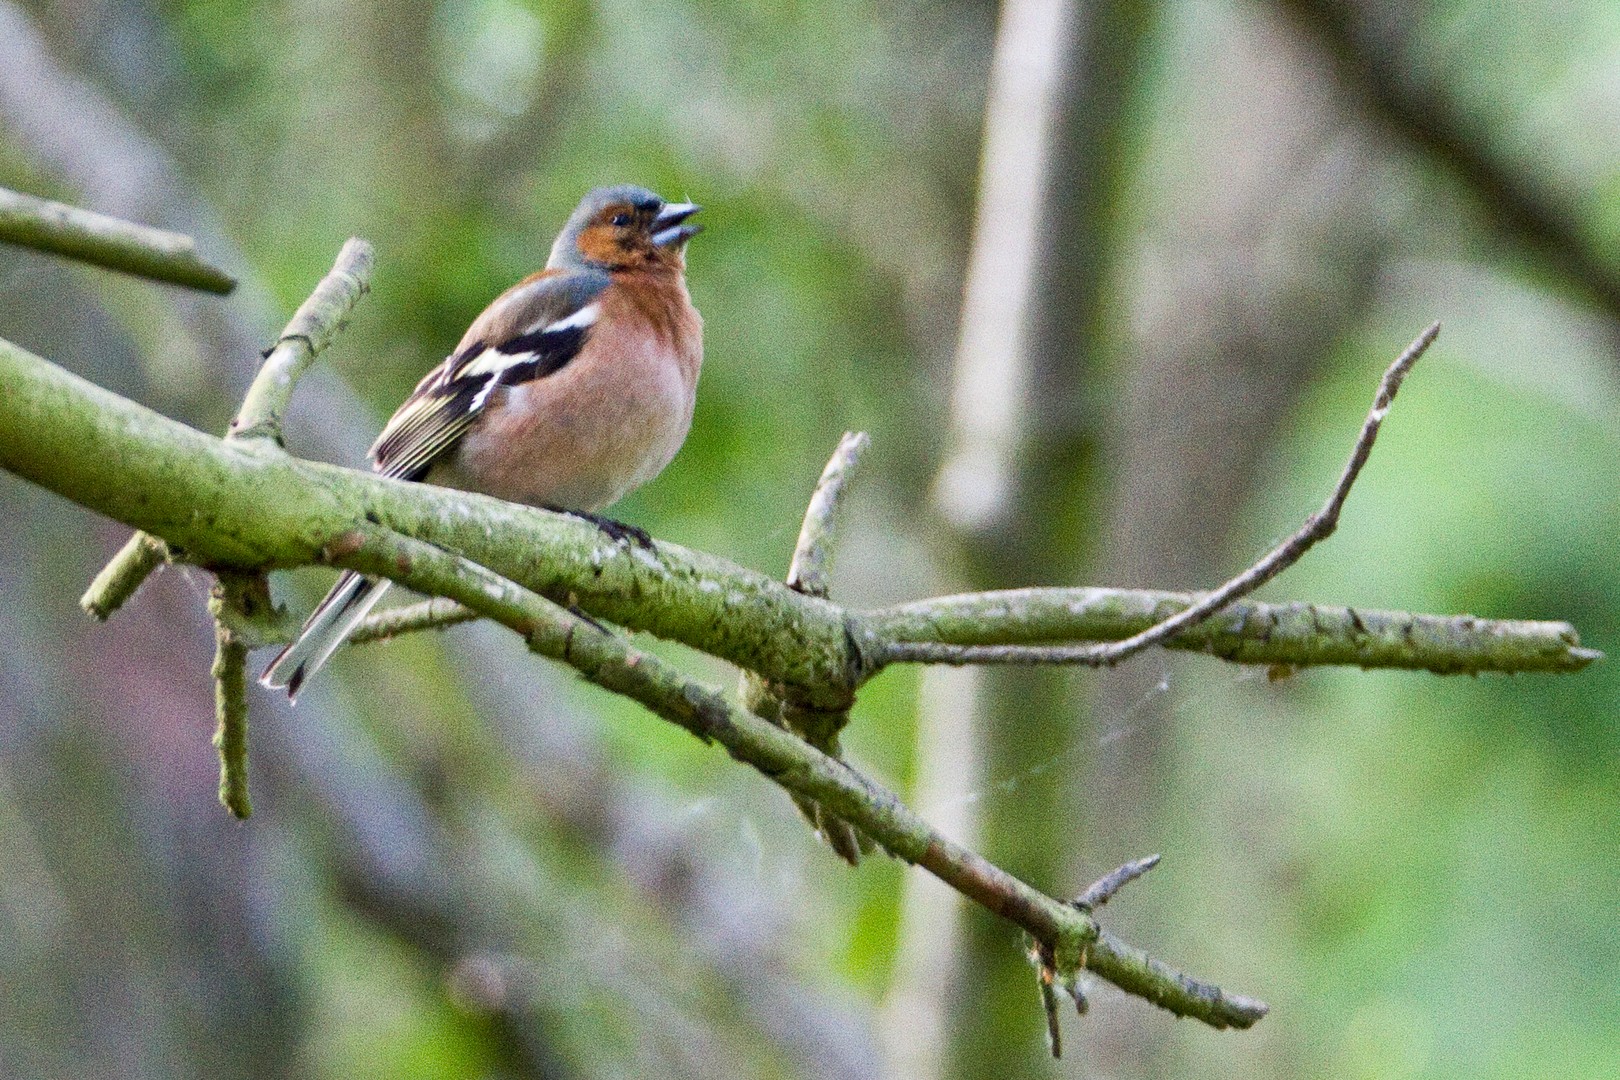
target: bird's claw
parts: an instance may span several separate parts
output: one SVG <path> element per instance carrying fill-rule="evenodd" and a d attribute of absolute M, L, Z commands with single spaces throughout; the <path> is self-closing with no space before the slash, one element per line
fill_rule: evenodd
<path fill-rule="evenodd" d="M 628 524 L 606 516 L 587 511 L 557 508 L 559 512 L 590 522 L 611 539 L 620 543 L 631 542 L 645 550 L 651 551 L 655 549 L 653 538 L 647 531 L 638 526 Z"/>

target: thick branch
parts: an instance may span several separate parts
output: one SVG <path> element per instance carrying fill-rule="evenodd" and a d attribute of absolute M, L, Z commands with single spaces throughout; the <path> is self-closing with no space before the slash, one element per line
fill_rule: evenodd
<path fill-rule="evenodd" d="M 194 563 L 245 569 L 292 567 L 320 562 L 322 548 L 367 518 L 465 555 L 532 590 L 610 621 L 687 644 L 834 705 L 877 668 L 894 642 L 981 644 L 1125 637 L 1188 601 L 1178 594 L 1086 589 L 1037 589 L 932 600 L 871 613 L 854 613 L 709 555 L 660 541 L 655 552 L 614 544 L 585 522 L 480 496 L 298 460 L 249 441 L 227 442 L 192 430 L 93 385 L 9 343 L 0 344 L 0 466 L 125 524 L 153 532 Z M 1307 665 L 1337 663 L 1453 671 L 1577 671 L 1595 658 L 1567 623 L 1524 623 L 1244 603 L 1169 643 L 1246 663 Z"/>
<path fill-rule="evenodd" d="M 191 237 L 134 223 L 0 187 L 0 240 L 121 272 L 218 294 L 229 294 L 237 284 L 231 276 L 199 259 Z"/>
<path fill-rule="evenodd" d="M 1299 603 L 1275 604 L 1240 600 L 1206 621 L 1164 642 L 1168 648 L 1206 653 L 1235 663 L 1304 666 L 1349 665 L 1361 667 L 1424 670 L 1439 674 L 1495 672 L 1577 672 L 1604 654 L 1581 646 L 1574 628 L 1564 622 L 1478 619 L 1472 616 L 1442 616 Z M 861 614 L 860 624 L 872 643 L 868 649 L 878 660 L 960 664 L 1044 662 L 1030 644 L 1049 641 L 1122 639 L 1194 604 L 1197 595 L 1164 591 L 1079 587 L 1008 590 L 928 599 Z"/>
<path fill-rule="evenodd" d="M 1102 932 L 1088 910 L 1045 896 L 974 853 L 940 836 L 890 794 L 798 737 L 748 713 L 554 601 L 565 600 L 612 620 L 672 637 L 756 671 L 813 707 L 834 708 L 894 650 L 896 636 L 873 636 L 883 613 L 862 617 L 716 559 L 663 544 L 654 551 L 612 543 L 586 523 L 489 499 L 290 459 L 269 438 L 218 440 L 187 429 L 92 385 L 6 342 L 0 346 L 0 466 L 161 537 L 175 555 L 225 572 L 324 563 L 385 576 L 430 595 L 443 596 L 521 633 L 535 651 L 570 664 L 598 684 L 634 700 L 748 763 L 800 798 L 811 800 L 870 836 L 897 857 L 928 870 L 963 894 L 1028 931 L 1039 942 L 1041 960 L 1067 983 L 1083 967 L 1177 1013 L 1218 1026 L 1249 1026 L 1266 1012 L 1263 1005 L 1193 981 Z M 241 649 L 228 626 L 221 629 L 222 702 L 239 683 Z M 980 631 L 1006 634 L 1011 606 L 978 612 Z M 1031 590 L 1031 609 L 1072 591 Z M 1565 627 L 1564 651 L 1577 653 L 1573 630 Z M 1266 629 L 1255 635 L 1267 648 L 1275 635 Z M 956 603 L 983 604 L 996 598 L 972 597 Z"/>
<path fill-rule="evenodd" d="M 1055 970 L 1070 980 L 1082 966 L 1180 1016 L 1197 1018 L 1218 1028 L 1250 1026 L 1267 1013 L 1265 1004 L 1196 982 L 1103 933 L 1089 913 L 1045 895 L 935 831 L 891 793 L 789 733 L 729 703 L 721 692 L 686 679 L 677 669 L 561 607 L 476 564 L 430 545 L 370 525 L 353 531 L 329 553 L 332 564 L 389 578 L 420 592 L 452 598 L 522 635 L 535 652 L 572 666 L 592 682 L 637 701 L 706 742 L 718 742 L 736 759 L 750 765 L 791 793 L 824 805 L 903 861 L 924 868 L 967 897 L 1029 932 L 1054 959 Z"/>

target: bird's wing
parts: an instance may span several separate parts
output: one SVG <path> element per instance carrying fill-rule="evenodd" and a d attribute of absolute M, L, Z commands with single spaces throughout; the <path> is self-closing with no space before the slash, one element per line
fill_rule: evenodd
<path fill-rule="evenodd" d="M 386 476 L 417 480 L 473 425 L 495 389 L 554 374 L 577 356 L 600 312 L 599 296 L 610 280 L 605 273 L 545 271 L 519 283 L 494 301 L 473 323 L 455 352 L 422 380 L 392 417 L 369 452 L 375 469 Z"/>

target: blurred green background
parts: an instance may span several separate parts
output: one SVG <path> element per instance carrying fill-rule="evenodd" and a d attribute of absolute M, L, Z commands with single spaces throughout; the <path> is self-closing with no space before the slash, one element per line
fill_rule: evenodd
<path fill-rule="evenodd" d="M 203 430 L 221 431 L 261 349 L 354 233 L 378 248 L 374 290 L 294 403 L 294 451 L 356 465 L 380 422 L 492 295 L 542 262 L 555 229 L 590 185 L 630 180 L 706 206 L 688 277 L 706 321 L 707 360 L 691 439 L 667 472 L 616 510 L 660 536 L 779 575 L 819 468 L 845 428 L 872 433 L 833 595 L 858 606 L 970 588 L 1079 582 L 1196 589 L 1230 575 L 1320 504 L 1386 362 L 1432 318 L 1447 328 L 1404 392 L 1336 536 L 1262 594 L 1272 598 L 1576 622 L 1588 645 L 1617 648 L 1620 413 L 1620 10 L 1602 0 L 1526 6 L 1475 0 L 1114 0 L 1104 3 L 631 3 L 0 1 L 0 183 L 189 233 L 245 283 L 223 302 L 0 249 L 0 334 Z M 882 858 L 849 872 L 809 835 L 783 794 L 714 751 L 477 626 L 345 653 L 297 705 L 254 697 L 254 818 L 241 825 L 216 805 L 205 574 L 169 570 L 105 627 L 79 614 L 78 593 L 126 532 L 3 474 L 0 481 L 0 1077 L 68 1077 L 1612 1077 L 1620 1057 L 1620 789 L 1614 665 L 1556 679 L 1307 671 L 1279 682 L 1205 658 L 1151 654 L 1108 674 L 891 670 L 864 691 L 845 743 L 853 760 L 987 855 L 1058 895 L 1151 850 L 1166 861 L 1107 910 L 1108 925 L 1165 960 L 1274 1006 L 1252 1032 L 1214 1032 L 1098 985 L 1088 1018 L 1065 1017 L 1066 1059 L 1046 1060 L 1039 1003 L 1019 934 Z M 327 582 L 314 571 L 277 583 L 291 603 L 311 604 Z M 659 646 L 711 683 L 735 678 L 715 661 Z M 986 317 L 959 328 L 965 291 Z"/>

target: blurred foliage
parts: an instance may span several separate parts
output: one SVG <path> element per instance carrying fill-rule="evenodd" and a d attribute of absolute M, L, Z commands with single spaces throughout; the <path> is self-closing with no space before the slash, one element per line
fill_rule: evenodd
<path fill-rule="evenodd" d="M 780 792 L 630 705 L 531 662 L 516 645 L 474 627 L 342 655 L 297 711 L 254 718 L 256 816 L 243 827 L 214 807 L 203 577 L 171 571 L 105 629 L 83 620 L 74 599 L 121 532 L 0 476 L 0 1076 L 875 1075 L 907 1016 L 878 1020 L 896 976 L 903 873 L 882 859 L 849 873 L 809 837 Z M 492 295 L 542 262 L 554 230 L 586 187 L 630 180 L 707 205 L 689 274 L 706 321 L 707 361 L 691 439 L 669 471 L 618 509 L 656 534 L 772 573 L 784 573 L 804 499 L 846 427 L 873 435 L 834 595 L 852 604 L 921 595 L 956 569 L 944 564 L 925 495 L 937 464 L 996 10 L 992 5 L 91 0 L 26 4 L 59 62 L 115 102 L 213 208 L 268 306 L 231 308 L 268 336 L 355 233 L 379 252 L 374 291 L 325 361 L 354 387 L 374 428 Z M 1053 814 L 1042 835 L 1073 835 L 1091 870 L 1163 849 L 1165 865 L 1108 911 L 1131 940 L 1185 969 L 1267 998 L 1275 1012 L 1251 1034 L 1213 1033 L 1102 989 L 1086 1021 L 1066 1017 L 1070 1055 L 1058 1075 L 1335 1077 L 1609 1076 L 1620 1057 L 1620 675 L 1610 663 L 1575 678 L 1442 678 L 1311 671 L 1274 683 L 1206 660 L 1140 662 L 1165 674 L 1142 708 L 1075 718 L 1066 746 L 1023 745 L 963 800 Z M 1375 287 L 1260 454 L 1254 476 L 1209 498 L 1243 500 L 1229 536 L 1186 526 L 1230 570 L 1317 506 L 1384 364 L 1431 317 L 1447 324 L 1402 396 L 1341 528 L 1267 595 L 1357 605 L 1569 619 L 1611 653 L 1619 636 L 1616 313 L 1588 309 L 1506 239 L 1456 179 L 1344 110 L 1304 136 L 1300 168 L 1325 186 L 1360 168 L 1380 241 Z M 1204 264 L 1212 282 L 1289 267 L 1299 238 L 1260 220 L 1243 254 L 1195 250 L 1198 217 L 1219 185 L 1307 192 L 1285 210 L 1336 237 L 1311 185 L 1252 169 L 1254 147 L 1305 119 L 1233 112 L 1234 56 L 1284 40 L 1306 100 L 1331 99 L 1307 48 L 1289 38 L 1268 7 L 1234 0 L 1158 4 L 1145 61 L 1140 144 L 1095 233 L 1118 247 L 1098 343 L 1103 423 L 1126 426 L 1125 367 L 1154 362 L 1130 344 L 1155 320 L 1175 330 L 1143 249 Z M 1505 7 L 1485 0 L 1410 5 L 1400 26 L 1410 55 L 1516 166 L 1578 207 L 1593 248 L 1620 258 L 1620 26 L 1612 4 Z M 119 391 L 218 431 L 233 405 L 214 373 L 219 358 L 183 352 L 164 293 L 10 251 L 0 253 L 0 332 Z M 915 784 L 917 677 L 887 673 L 864 692 L 845 742 L 853 759 L 904 793 Z M 1089 850 L 1085 786 L 1152 738 L 1163 750 L 1135 808 L 1116 808 L 1128 850 Z M 958 1015 L 1013 1059 L 1040 1053 L 1034 981 L 1017 1016 Z M 74 177 L 53 175 L 0 126 L 0 182 L 71 198 Z M 1142 479 L 1082 456 L 1073 467 L 1074 506 L 1130 499 Z M 658 645 L 706 680 L 734 677 L 706 658 Z M 318 574 L 282 585 L 306 604 L 324 584 Z M 1264 328 L 1286 312 L 1228 314 Z"/>

